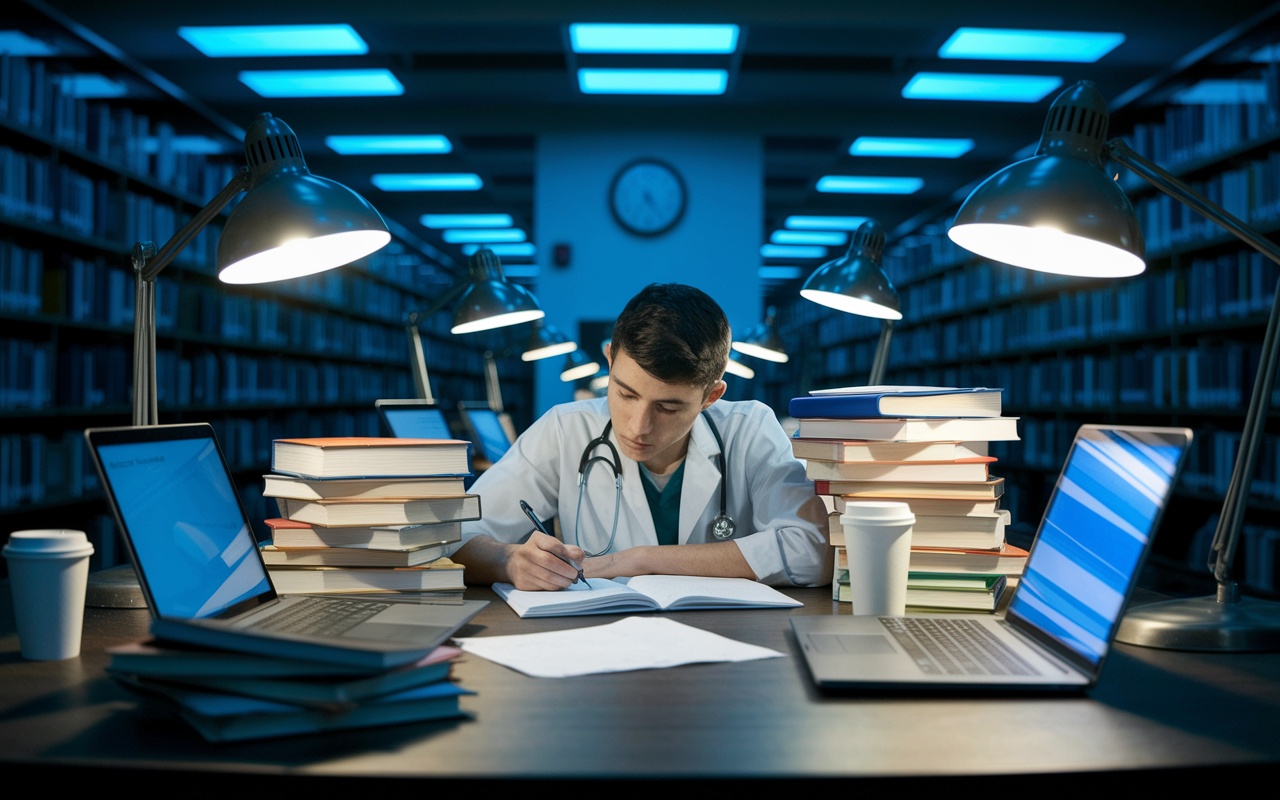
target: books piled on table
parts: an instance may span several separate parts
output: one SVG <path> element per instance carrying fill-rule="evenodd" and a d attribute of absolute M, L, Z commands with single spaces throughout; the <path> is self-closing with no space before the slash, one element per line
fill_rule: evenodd
<path fill-rule="evenodd" d="M 110 674 L 129 688 L 162 701 L 196 729 L 208 741 L 234 741 L 466 716 L 457 702 L 461 695 L 474 694 L 449 681 L 452 665 L 461 652 L 454 647 L 440 647 L 416 662 L 387 670 L 291 659 L 204 648 L 157 640 L 110 648 Z"/>
<path fill-rule="evenodd" d="M 273 474 L 265 476 L 264 496 L 276 498 L 282 518 L 265 521 L 272 531 L 271 543 L 261 546 L 263 559 L 277 591 L 289 594 L 414 592 L 412 599 L 424 602 L 462 602 L 463 568 L 443 556 L 448 546 L 461 540 L 460 522 L 481 517 L 480 497 L 465 494 L 464 479 L 469 473 L 469 443 L 464 441 L 391 438 L 280 439 L 273 443 Z"/>
<path fill-rule="evenodd" d="M 988 442 L 1017 440 L 1016 418 L 1001 417 L 1001 390 L 878 386 L 818 391 L 792 400 L 788 411 L 801 422 L 792 443 L 795 457 L 806 462 L 806 471 L 828 508 L 829 540 L 836 551 L 832 598 L 848 602 L 848 572 L 840 517 L 849 501 L 886 500 L 907 503 L 914 515 L 907 603 L 909 607 L 972 611 L 994 611 L 1005 588 L 1015 586 L 1026 560 L 1026 552 L 1005 542 L 1005 529 L 1011 518 L 999 505 L 1004 481 L 989 472 L 995 459 L 988 456 Z"/>

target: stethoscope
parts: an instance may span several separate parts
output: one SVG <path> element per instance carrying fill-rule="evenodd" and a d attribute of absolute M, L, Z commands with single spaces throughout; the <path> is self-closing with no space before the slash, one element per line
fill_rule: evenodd
<path fill-rule="evenodd" d="M 611 419 L 606 425 L 600 436 L 590 441 L 584 450 L 580 459 L 578 484 L 579 492 L 574 530 L 574 540 L 582 548 L 588 557 L 597 557 L 610 551 L 614 544 L 620 512 L 622 492 L 622 471 L 621 460 L 616 448 L 609 439 L 612 423 Z M 582 500 L 585 493 L 584 488 L 591 470 L 600 461 L 610 466 L 615 478 L 615 508 L 613 525 L 608 543 L 604 549 L 597 552 L 591 552 L 584 547 L 579 534 Z M 727 513 L 727 472 L 724 443 L 717 427 L 705 409 L 701 414 L 709 426 L 719 448 L 718 460 L 721 476 L 720 511 L 710 524 L 710 531 L 715 540 L 727 540 L 735 534 L 736 526 Z M 600 445 L 608 448 L 610 456 L 592 454 Z"/>

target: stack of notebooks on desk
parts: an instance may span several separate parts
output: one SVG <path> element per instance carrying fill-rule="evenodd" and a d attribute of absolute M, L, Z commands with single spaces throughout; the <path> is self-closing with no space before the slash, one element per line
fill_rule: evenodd
<path fill-rule="evenodd" d="M 451 667 L 461 651 L 441 646 L 417 662 L 388 670 L 247 654 L 154 640 L 111 648 L 110 674 L 129 688 L 162 701 L 196 729 L 208 742 L 234 741 L 460 717 L 459 696 L 472 693 L 450 681 Z"/>
<path fill-rule="evenodd" d="M 465 494 L 463 478 L 469 474 L 469 443 L 463 441 L 383 438 L 280 439 L 273 443 L 273 474 L 265 476 L 264 496 L 276 498 L 282 518 L 265 521 L 272 531 L 272 541 L 262 547 L 262 556 L 277 591 L 290 594 L 403 592 L 423 602 L 462 602 L 463 568 L 443 556 L 447 546 L 461 540 L 460 522 L 481 518 L 480 497 Z"/>
<path fill-rule="evenodd" d="M 836 550 L 833 598 L 848 602 L 848 572 L 840 517 L 849 501 L 884 500 L 907 503 L 914 515 L 907 603 L 908 607 L 993 612 L 1005 588 L 1016 584 L 1028 553 L 1005 542 L 1004 534 L 1011 517 L 1000 506 L 1004 480 L 989 473 L 995 459 L 987 456 L 989 441 L 1017 440 L 1016 419 L 1001 416 L 1001 390 L 879 386 L 818 391 L 792 400 L 788 411 L 801 422 L 793 441 L 793 455 L 806 462 L 807 474 L 829 509 L 829 540 Z"/>

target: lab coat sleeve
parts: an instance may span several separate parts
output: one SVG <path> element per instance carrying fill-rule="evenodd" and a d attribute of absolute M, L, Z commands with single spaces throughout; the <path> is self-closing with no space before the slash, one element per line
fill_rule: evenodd
<path fill-rule="evenodd" d="M 734 540 L 759 581 L 773 585 L 819 586 L 830 583 L 832 576 L 832 551 L 825 532 L 828 524 L 825 506 L 806 477 L 802 464 L 793 457 L 790 441 L 767 407 L 760 404 L 744 429 L 750 445 L 744 449 L 748 459 L 742 474 L 748 475 L 754 533 Z"/>

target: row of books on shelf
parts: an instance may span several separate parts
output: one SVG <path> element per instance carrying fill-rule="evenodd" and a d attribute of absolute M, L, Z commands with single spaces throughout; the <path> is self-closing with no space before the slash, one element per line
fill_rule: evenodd
<path fill-rule="evenodd" d="M 1133 131 L 1121 137 L 1139 154 L 1170 170 L 1188 162 L 1204 160 L 1259 139 L 1280 127 L 1280 99 L 1277 95 L 1275 68 L 1270 66 L 1265 71 L 1265 98 L 1257 102 L 1210 104 L 1173 104 L 1164 108 L 1164 120 L 1134 125 Z M 1125 185 L 1142 185 L 1135 181 L 1125 181 Z"/>
<path fill-rule="evenodd" d="M 143 176 L 182 194 L 188 194 L 207 202 L 230 180 L 235 169 L 221 154 L 224 144 L 205 137 L 180 137 L 171 123 L 139 113 L 130 108 L 76 97 L 74 87 L 78 79 L 88 77 L 43 59 L 0 54 L 0 118 L 70 148 L 75 148 L 114 165 L 126 173 Z"/>
<path fill-rule="evenodd" d="M 904 284 L 940 266 L 962 263 L 973 258 L 973 254 L 952 242 L 946 234 L 949 218 L 922 226 L 918 232 L 903 237 L 886 249 L 883 259 L 883 266 L 891 280 L 896 284 Z"/>
<path fill-rule="evenodd" d="M 24 248 L 12 242 L 0 240 L 0 311 L 12 313 L 40 314 L 43 306 L 43 284 L 44 254 L 42 250 Z"/>
<path fill-rule="evenodd" d="M 1280 591 L 1280 529 L 1274 525 L 1254 524 L 1245 524 L 1241 531 L 1242 540 L 1237 555 L 1234 574 L 1240 577 L 1246 586 L 1270 592 Z M 1219 518 L 1216 514 L 1207 519 L 1205 523 L 1196 531 L 1188 548 L 1185 561 L 1187 567 L 1208 577 L 1211 573 L 1208 564 L 1211 546 Z"/>

